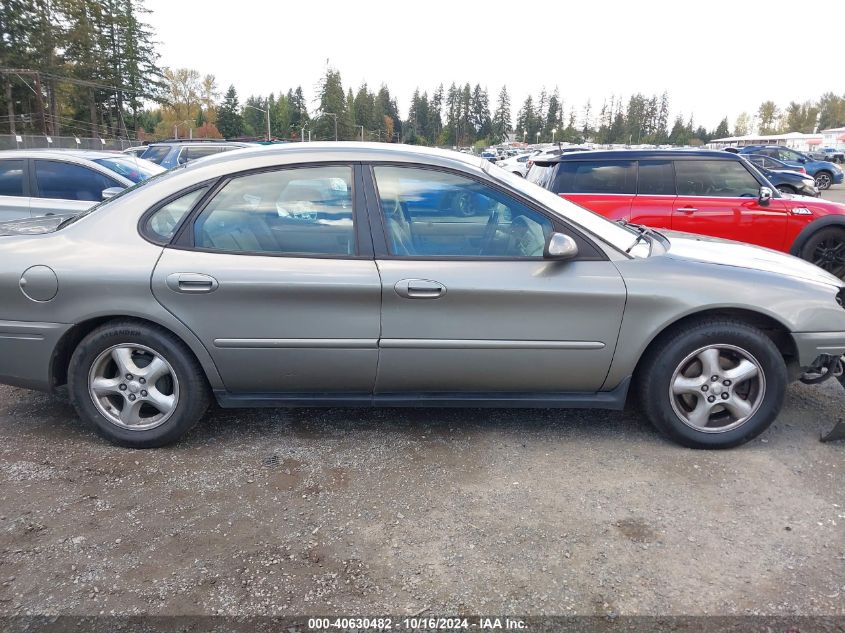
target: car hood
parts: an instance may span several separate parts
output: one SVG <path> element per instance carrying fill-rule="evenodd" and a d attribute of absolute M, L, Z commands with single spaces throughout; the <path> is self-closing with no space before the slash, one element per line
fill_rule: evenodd
<path fill-rule="evenodd" d="M 27 218 L 0 222 L 0 236 L 35 235 L 50 233 L 56 231 L 63 222 L 75 216 L 77 214 L 63 214 L 59 215 L 55 215 L 32 218 Z"/>
<path fill-rule="evenodd" d="M 820 268 L 804 260 L 773 250 L 732 241 L 685 233 L 670 231 L 661 231 L 669 240 L 670 244 L 667 255 L 672 257 L 755 270 L 784 275 L 809 281 L 839 287 L 844 284 L 841 280 Z"/>

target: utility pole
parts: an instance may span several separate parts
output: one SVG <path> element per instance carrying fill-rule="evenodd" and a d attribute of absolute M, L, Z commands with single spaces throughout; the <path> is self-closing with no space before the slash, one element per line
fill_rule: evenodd
<path fill-rule="evenodd" d="M 364 126 L 362 125 L 357 126 L 361 128 L 361 142 L 364 142 Z"/>
<path fill-rule="evenodd" d="M 12 84 L 10 79 L 6 76 L 5 81 L 5 90 L 7 106 L 7 111 L 9 122 L 11 135 L 16 135 L 15 119 L 14 104 L 13 99 Z"/>

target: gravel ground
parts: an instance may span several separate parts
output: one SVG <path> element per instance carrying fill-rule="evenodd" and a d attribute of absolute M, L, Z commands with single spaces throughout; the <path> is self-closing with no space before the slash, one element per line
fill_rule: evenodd
<path fill-rule="evenodd" d="M 0 614 L 233 614 L 248 615 L 465 613 L 584 614 L 845 615 L 845 443 L 820 444 L 817 437 L 839 417 L 845 393 L 837 383 L 819 386 L 791 385 L 783 414 L 765 435 L 741 449 L 719 452 L 688 451 L 663 440 L 634 412 L 523 410 L 217 410 L 179 445 L 150 452 L 112 448 L 80 424 L 64 398 L 0 386 Z"/>

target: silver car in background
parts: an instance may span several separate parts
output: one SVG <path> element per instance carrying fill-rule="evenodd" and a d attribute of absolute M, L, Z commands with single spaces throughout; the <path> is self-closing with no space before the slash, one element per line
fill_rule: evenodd
<path fill-rule="evenodd" d="M 128 187 L 165 170 L 148 161 L 116 152 L 77 150 L 37 150 L 0 150 L 0 221 L 52 215 L 73 215 L 81 212 Z"/>
<path fill-rule="evenodd" d="M 691 448 L 724 448 L 738 445 L 762 433 L 779 414 L 787 383 L 806 372 L 829 376 L 845 349 L 843 282 L 801 259 L 742 244 L 612 223 L 483 160 L 455 153 L 380 144 L 306 143 L 232 151 L 172 170 L 136 186 L 73 219 L 43 218 L 0 228 L 0 382 L 47 391 L 64 384 L 80 417 L 113 442 L 130 447 L 156 447 L 175 441 L 200 420 L 213 397 L 223 407 L 282 406 L 453 406 L 622 408 L 633 389 L 646 416 L 667 436 Z M 454 206 L 469 197 L 479 212 L 468 216 Z"/>

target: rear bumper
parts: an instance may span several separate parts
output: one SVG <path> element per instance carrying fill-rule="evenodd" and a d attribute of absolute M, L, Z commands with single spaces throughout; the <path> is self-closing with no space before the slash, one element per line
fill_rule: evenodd
<path fill-rule="evenodd" d="M 62 335 L 70 329 L 71 325 L 58 323 L 7 321 L 0 321 L 0 383 L 38 390 L 49 390 L 51 386 L 50 369 L 53 353 Z"/>
<path fill-rule="evenodd" d="M 840 356 L 845 354 L 845 332 L 805 332 L 792 334 L 798 355 L 799 365 L 803 368 L 810 367 L 815 360 L 821 355 Z"/>

